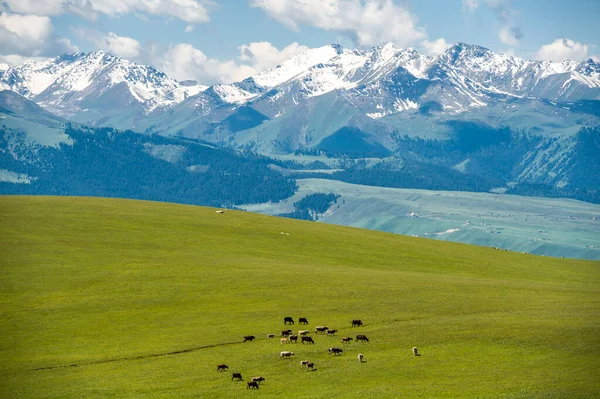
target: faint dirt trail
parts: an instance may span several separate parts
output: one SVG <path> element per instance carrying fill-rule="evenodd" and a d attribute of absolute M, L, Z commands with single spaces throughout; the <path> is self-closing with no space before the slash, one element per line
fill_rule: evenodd
<path fill-rule="evenodd" d="M 166 356 L 177 355 L 215 347 L 239 344 L 243 341 L 235 341 L 233 342 L 228 342 L 203 346 L 168 352 L 158 353 L 143 355 L 108 359 L 79 363 L 64 365 L 49 366 L 32 369 L 32 371 L 38 371 L 60 369 L 65 368 L 85 366 L 117 362 L 137 360 L 149 358 Z"/>

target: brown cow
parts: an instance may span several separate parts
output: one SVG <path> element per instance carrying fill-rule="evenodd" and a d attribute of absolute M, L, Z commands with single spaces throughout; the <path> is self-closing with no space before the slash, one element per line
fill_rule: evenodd
<path fill-rule="evenodd" d="M 286 337 L 292 334 L 292 330 L 290 329 L 284 329 L 286 330 L 281 330 L 281 337 Z"/>
<path fill-rule="evenodd" d="M 353 339 L 354 338 L 348 337 L 343 337 L 342 336 L 341 341 L 343 344 L 350 343 Z"/>
<path fill-rule="evenodd" d="M 234 372 L 232 375 L 232 380 L 237 379 L 239 381 L 243 380 L 241 373 L 237 372 Z"/>
<path fill-rule="evenodd" d="M 333 336 L 339 331 L 335 329 L 328 329 L 326 332 L 326 334 L 330 336 Z"/>
<path fill-rule="evenodd" d="M 352 321 L 352 327 L 358 326 L 362 326 L 363 324 L 363 322 L 361 320 L 357 319 L 353 320 Z"/>

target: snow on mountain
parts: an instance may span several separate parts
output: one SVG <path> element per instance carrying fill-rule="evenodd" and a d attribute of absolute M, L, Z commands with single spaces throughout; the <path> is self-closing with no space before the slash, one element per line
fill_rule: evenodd
<path fill-rule="evenodd" d="M 2 86 L 18 93 L 48 109 L 60 115 L 63 109 L 69 108 L 70 114 L 81 108 L 83 103 L 99 96 L 118 85 L 122 85 L 123 94 L 140 105 L 146 113 L 159 107 L 168 108 L 206 89 L 206 85 L 183 85 L 151 67 L 137 64 L 101 51 L 95 51 L 90 53 L 81 53 L 61 56 L 47 61 L 29 61 L 18 67 L 0 68 L 0 81 Z"/>

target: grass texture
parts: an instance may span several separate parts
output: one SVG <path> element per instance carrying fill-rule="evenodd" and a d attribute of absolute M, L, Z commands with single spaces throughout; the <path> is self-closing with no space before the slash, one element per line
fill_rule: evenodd
<path fill-rule="evenodd" d="M 0 397 L 5 398 L 326 398 L 600 398 L 600 262 L 542 257 L 339 226 L 292 220 L 228 210 L 221 214 L 210 208 L 118 199 L 0 196 Z M 292 326 L 293 330 L 310 329 L 315 344 L 279 344 L 284 316 L 307 317 L 309 326 Z M 231 372 L 241 372 L 245 381 L 258 374 L 266 378 L 258 390 L 247 390 L 245 382 L 231 381 Z M 342 344 L 340 337 L 366 334 L 371 342 Z M 340 330 L 334 338 L 313 333 L 317 324 Z M 307 372 L 299 366 L 301 360 L 313 360 L 316 370 Z M 345 350 L 341 356 L 329 355 L 327 349 L 335 345 Z M 282 349 L 296 352 L 292 359 L 279 359 Z M 228 372 L 216 372 L 219 362 L 229 365 Z M 363 327 L 351 327 L 352 319 L 362 319 Z M 243 343 L 243 335 L 255 335 L 257 340 Z M 421 356 L 412 355 L 412 346 L 418 347 Z M 363 353 L 365 362 L 358 363 L 357 353 Z"/>

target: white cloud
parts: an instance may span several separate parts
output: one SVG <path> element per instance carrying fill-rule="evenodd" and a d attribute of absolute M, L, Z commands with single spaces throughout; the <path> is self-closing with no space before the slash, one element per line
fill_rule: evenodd
<path fill-rule="evenodd" d="M 244 79 L 254 73 L 254 69 L 248 66 L 239 64 L 234 61 L 221 61 L 209 58 L 200 50 L 187 43 L 181 43 L 169 49 L 158 62 L 158 67 L 170 76 L 178 80 L 186 80 L 190 79 L 195 80 L 204 84 L 227 83 Z"/>
<path fill-rule="evenodd" d="M 308 49 L 308 47 L 293 43 L 280 50 L 268 42 L 254 42 L 239 47 L 240 54 L 236 60 L 229 60 L 223 61 L 207 57 L 202 51 L 185 42 L 171 47 L 166 53 L 154 58 L 153 64 L 170 76 L 178 80 L 195 80 L 203 84 L 229 83 L 239 81 L 271 68 L 293 56 Z"/>
<path fill-rule="evenodd" d="M 293 30 L 299 30 L 300 25 L 312 26 L 329 31 L 340 32 L 351 37 L 358 45 L 375 45 L 389 40 L 401 46 L 408 46 L 420 40 L 426 39 L 427 35 L 423 29 L 417 26 L 417 18 L 405 7 L 395 3 L 391 0 L 250 0 L 251 6 L 263 9 L 269 16 Z"/>
<path fill-rule="evenodd" d="M 33 14 L 45 16 L 54 16 L 66 13 L 74 13 L 95 19 L 98 13 L 113 16 L 117 16 L 132 13 L 136 13 L 174 17 L 190 23 L 202 23 L 210 20 L 209 13 L 210 9 L 216 6 L 212 0 L 3 0 L 4 4 L 12 11 L 24 14 Z"/>
<path fill-rule="evenodd" d="M 520 40 L 524 37 L 519 20 L 520 13 L 513 8 L 512 8 L 510 0 L 463 0 L 463 11 L 474 12 L 479 8 L 481 4 L 484 4 L 494 13 L 496 20 L 500 22 L 502 26 L 498 32 L 498 37 L 502 43 L 512 46 L 518 45 Z"/>
<path fill-rule="evenodd" d="M 138 41 L 134 39 L 129 37 L 119 36 L 114 33 L 110 32 L 104 39 L 104 43 L 100 47 L 121 57 L 130 59 L 139 56 L 142 50 L 142 47 Z"/>
<path fill-rule="evenodd" d="M 0 55 L 0 64 L 4 63 L 12 66 L 16 66 L 21 65 L 28 61 L 47 61 L 52 58 L 46 57 L 29 57 L 16 54 L 8 54 L 6 55 Z"/>
<path fill-rule="evenodd" d="M 463 0 L 463 11 L 468 11 L 473 12 L 478 8 L 479 4 L 479 0 Z"/>
<path fill-rule="evenodd" d="M 194 25 L 187 25 L 185 29 L 186 34 L 187 33 L 189 33 L 193 32 L 194 28 Z"/>
<path fill-rule="evenodd" d="M 499 39 L 505 44 L 513 46 L 519 44 L 519 31 L 515 28 L 511 27 L 507 25 L 503 25 L 498 33 Z"/>
<path fill-rule="evenodd" d="M 451 44 L 447 43 L 444 38 L 439 38 L 438 40 L 432 41 L 425 40 L 420 43 L 424 49 L 426 54 L 430 56 L 436 56 L 442 54 L 445 50 L 451 46 Z"/>
<path fill-rule="evenodd" d="M 300 45 L 294 42 L 281 50 L 279 50 L 269 42 L 253 42 L 248 45 L 243 45 L 239 47 L 240 53 L 239 60 L 250 64 L 257 73 L 275 66 L 299 53 L 303 52 L 309 49 L 308 47 Z"/>
<path fill-rule="evenodd" d="M 541 46 L 541 47 L 536 53 L 536 58 L 544 60 L 557 61 L 569 60 L 582 61 L 589 58 L 588 53 L 590 46 L 586 44 L 579 43 L 569 39 L 564 38 L 560 38 L 549 44 Z"/>
<path fill-rule="evenodd" d="M 101 49 L 116 55 L 127 59 L 134 60 L 143 53 L 143 47 L 136 39 L 124 36 L 120 36 L 112 32 L 105 34 L 101 32 L 80 27 L 71 29 L 79 38 L 92 42 L 96 48 Z"/>
<path fill-rule="evenodd" d="M 2 52 L 8 52 L 17 50 L 17 53 L 26 53 L 35 54 L 45 47 L 45 41 L 50 37 L 53 27 L 50 18 L 41 16 L 11 14 L 4 12 L 0 14 L 0 47 L 2 47 Z"/>

